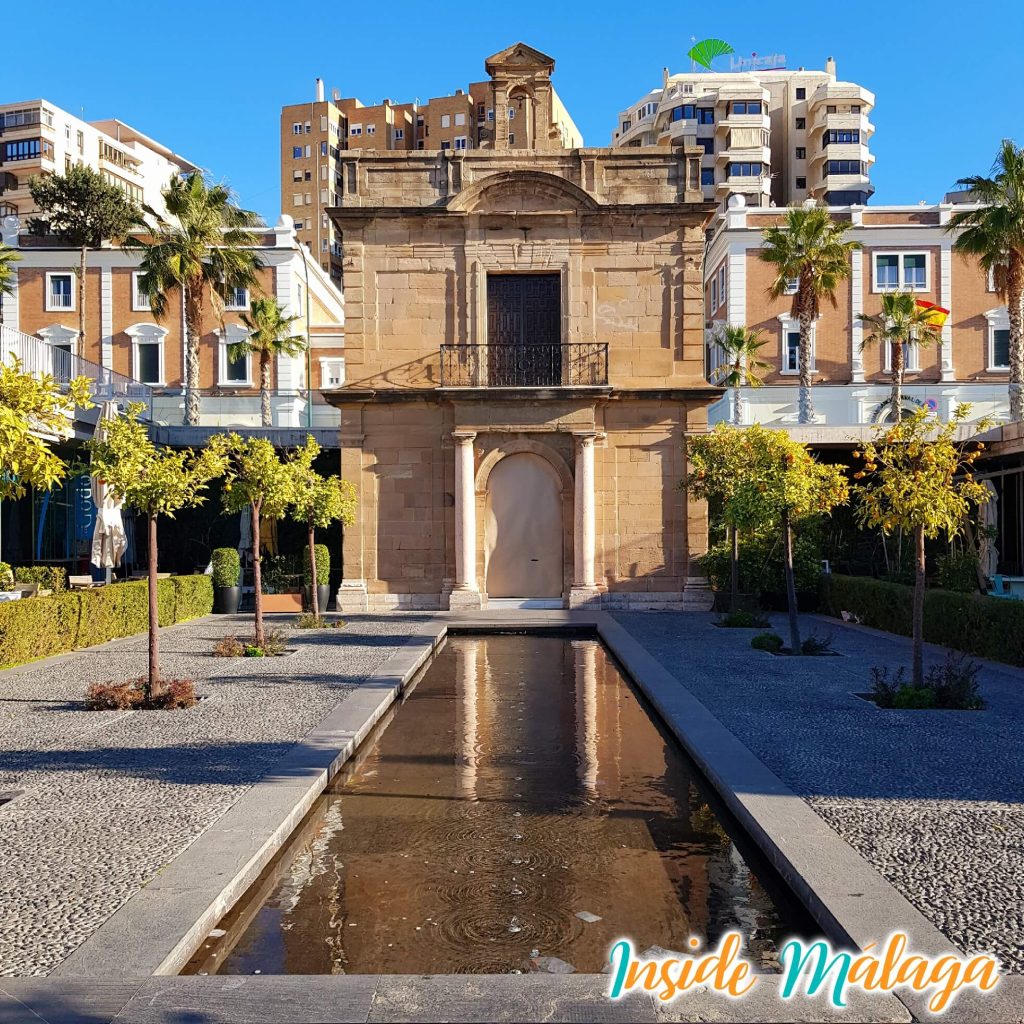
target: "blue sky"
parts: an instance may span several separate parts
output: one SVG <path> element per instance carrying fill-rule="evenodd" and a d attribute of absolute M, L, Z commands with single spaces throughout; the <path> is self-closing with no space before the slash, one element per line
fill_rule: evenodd
<path fill-rule="evenodd" d="M 741 55 L 785 53 L 789 67 L 822 68 L 827 55 L 835 55 L 840 78 L 858 82 L 875 92 L 875 203 L 937 202 L 959 176 L 987 171 L 1002 136 L 1024 144 L 1024 106 L 1019 70 L 1024 42 L 1024 18 L 1018 0 L 968 4 L 914 0 L 860 7 L 859 22 L 850 3 L 777 5 L 732 3 L 714 13 L 691 5 L 576 3 L 524 0 L 508 5 L 391 2 L 301 3 L 176 1 L 172 6 L 108 0 L 83 20 L 81 4 L 52 0 L 46 7 L 47 32 L 40 30 L 40 8 L 24 3 L 9 5 L 4 15 L 4 38 L 31 45 L 32 57 L 5 59 L 2 99 L 13 101 L 41 96 L 89 120 L 117 116 L 231 182 L 244 204 L 275 220 L 279 210 L 278 118 L 280 105 L 312 98 L 315 78 L 365 101 L 427 99 L 484 78 L 483 58 L 520 38 L 556 59 L 555 85 L 589 145 L 607 145 L 617 112 L 660 82 L 662 66 L 687 71 L 690 38 L 722 37 Z"/>

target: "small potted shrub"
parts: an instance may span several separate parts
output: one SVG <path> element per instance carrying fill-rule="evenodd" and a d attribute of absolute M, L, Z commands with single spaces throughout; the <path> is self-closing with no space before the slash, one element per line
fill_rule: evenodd
<path fill-rule="evenodd" d="M 317 596 L 317 605 L 321 614 L 325 613 L 330 597 L 330 556 L 328 547 L 323 544 L 317 544 L 313 547 L 315 551 Z M 304 549 L 303 558 L 304 603 L 308 611 L 312 609 L 312 603 L 309 555 L 308 549 Z"/>
<path fill-rule="evenodd" d="M 241 598 L 241 588 L 239 584 L 241 565 L 238 551 L 234 548 L 224 547 L 212 550 L 212 571 L 215 600 L 214 611 L 223 614 L 234 614 L 238 612 Z"/>

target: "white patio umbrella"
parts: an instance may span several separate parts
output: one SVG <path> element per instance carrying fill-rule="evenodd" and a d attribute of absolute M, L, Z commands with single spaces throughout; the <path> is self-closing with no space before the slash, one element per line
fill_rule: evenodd
<path fill-rule="evenodd" d="M 120 562 L 127 547 L 127 543 L 122 514 L 122 502 L 105 482 L 94 476 L 91 480 L 91 494 L 97 512 L 93 535 L 91 561 L 94 566 L 110 570 Z M 103 440 L 106 435 L 106 423 L 116 418 L 118 414 L 117 404 L 107 400 L 102 406 L 94 434 L 95 439 Z"/>

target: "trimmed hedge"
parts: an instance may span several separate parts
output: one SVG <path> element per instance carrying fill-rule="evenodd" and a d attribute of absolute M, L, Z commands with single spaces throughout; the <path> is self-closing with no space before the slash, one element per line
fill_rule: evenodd
<path fill-rule="evenodd" d="M 926 641 L 982 657 L 1015 665 L 1024 665 L 1024 602 L 934 589 L 925 592 L 923 631 Z M 822 610 L 838 618 L 843 610 L 854 613 L 864 625 L 907 636 L 912 635 L 912 608 L 913 588 L 865 577 L 853 577 L 833 574 L 822 579 Z"/>
<path fill-rule="evenodd" d="M 0 669 L 144 632 L 148 629 L 148 582 L 143 580 L 114 584 L 96 589 L 67 592 L 0 604 Z M 158 582 L 158 610 L 160 625 L 167 626 L 208 614 L 212 611 L 213 593 L 211 576 L 172 577 Z"/>

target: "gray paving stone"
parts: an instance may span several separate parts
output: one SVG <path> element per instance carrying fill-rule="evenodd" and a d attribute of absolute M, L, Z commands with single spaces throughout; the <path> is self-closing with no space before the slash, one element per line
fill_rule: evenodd
<path fill-rule="evenodd" d="M 140 982 L 128 982 L 105 979 L 93 979 L 57 982 L 46 979 L 6 979 L 0 983 L 0 1024 L 25 1024 L 29 1022 L 53 1024 L 106 1024 L 113 1019 L 139 988 Z"/>

